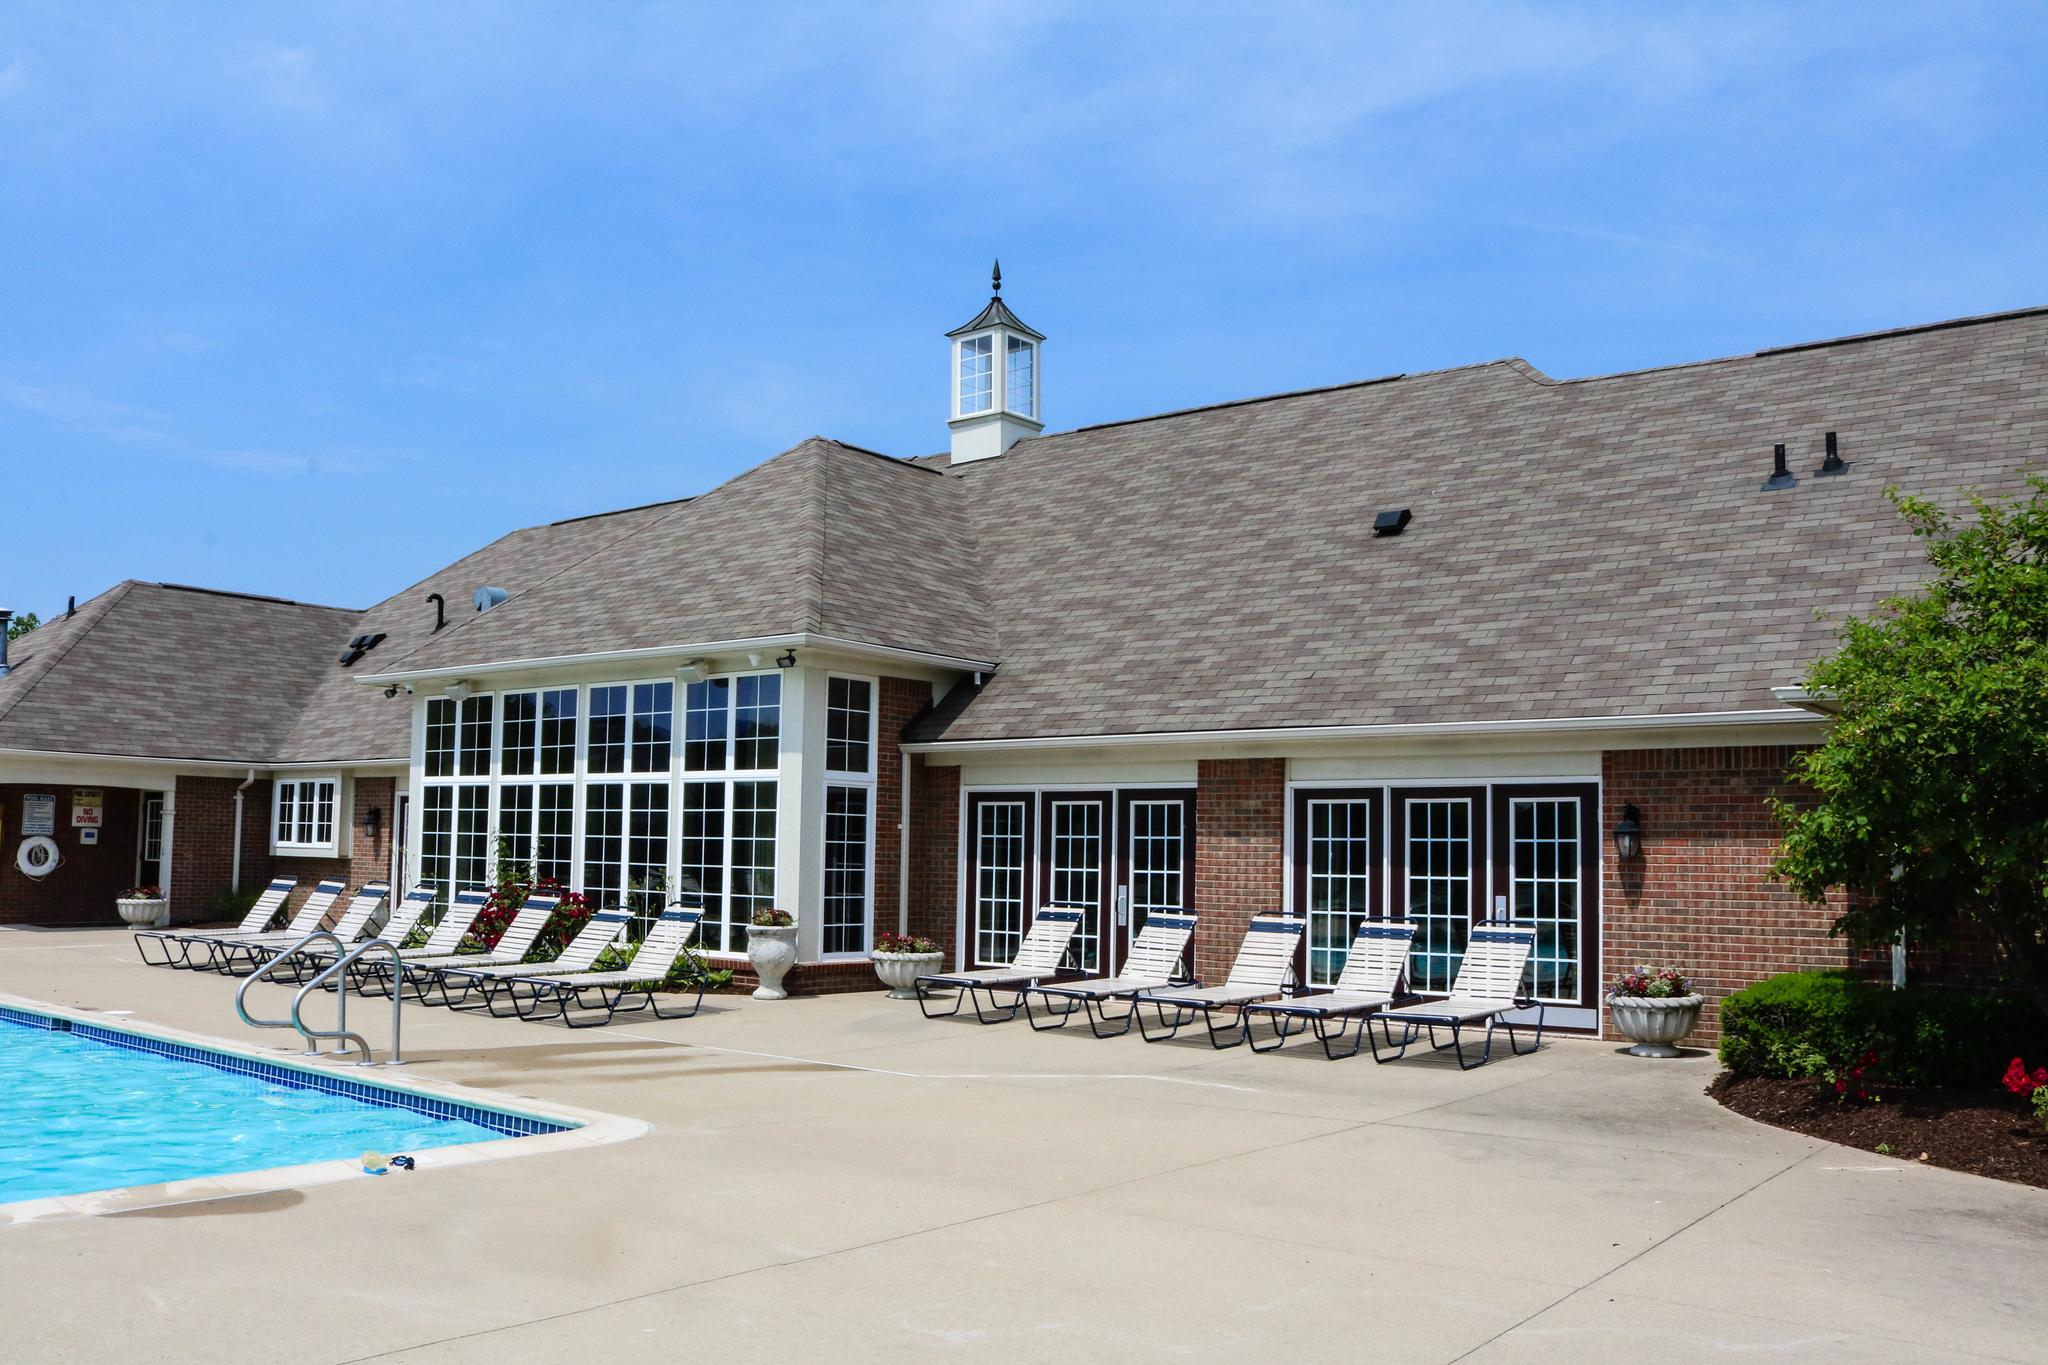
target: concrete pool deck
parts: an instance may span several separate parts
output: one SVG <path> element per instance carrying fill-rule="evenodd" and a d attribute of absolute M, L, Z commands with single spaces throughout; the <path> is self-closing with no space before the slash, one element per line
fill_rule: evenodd
<path fill-rule="evenodd" d="M 118 1214 L 0 1228 L 0 1358 L 42 1361 L 495 1361 L 511 1358 L 897 1361 L 915 1359 L 1534 1361 L 1580 1359 L 2042 1360 L 2048 1348 L 2048 1193 L 1840 1148 L 1740 1119 L 1703 1096 L 1712 1061 L 1639 1062 L 1602 1043 L 1568 1041 L 1467 1074 L 1432 1059 L 1385 1066 L 1293 1048 L 1272 1057 L 953 1021 L 925 1022 L 912 1004 L 866 994 L 765 1004 L 715 996 L 693 1021 L 628 1020 L 587 1032 L 409 1008 L 404 1073 L 649 1121 L 648 1136 L 605 1146 Z M 239 1025 L 225 979 L 140 966 L 125 932 L 0 930 L 0 991 L 264 1047 L 280 1039 Z M 381 1046 L 384 1017 L 366 1009 L 363 1030 Z"/>

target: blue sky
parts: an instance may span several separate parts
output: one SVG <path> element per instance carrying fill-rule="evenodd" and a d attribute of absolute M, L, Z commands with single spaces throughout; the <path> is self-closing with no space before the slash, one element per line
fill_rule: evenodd
<path fill-rule="evenodd" d="M 1013 307 L 1047 335 L 1045 414 L 1054 429 L 1205 402 L 1518 354 L 1556 376 L 1640 367 L 2048 301 L 2048 10 L 2035 6 L 1452 6 L 983 4 L 711 7 L 577 4 L 90 5 L 15 1 L 0 11 L 0 469 L 8 508 L 0 606 L 44 612 L 133 576 L 366 606 L 513 526 L 697 492 L 814 432 L 905 455 L 944 447 L 945 331 L 978 310 L 997 253 Z"/>

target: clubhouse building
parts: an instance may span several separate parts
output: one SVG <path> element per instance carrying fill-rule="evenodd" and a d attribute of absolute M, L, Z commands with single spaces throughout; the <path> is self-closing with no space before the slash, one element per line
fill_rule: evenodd
<path fill-rule="evenodd" d="M 938 939 L 957 966 L 1006 963 L 1039 906 L 1082 908 L 1072 966 L 1112 972 L 1149 912 L 1196 911 L 1198 973 L 1219 979 L 1251 915 L 1277 911 L 1308 920 L 1302 977 L 1330 981 L 1362 918 L 1416 921 L 1413 988 L 1443 992 L 1473 923 L 1503 917 L 1539 927 L 1531 983 L 1555 1027 L 1598 1029 L 1603 984 L 1636 962 L 1671 961 L 1717 997 L 1771 972 L 1851 960 L 1829 919 L 1770 879 L 1787 760 L 1825 734 L 1826 706 L 1798 686 L 1846 617 L 1917 585 L 1925 562 L 1883 492 L 2009 494 L 2048 458 L 2048 308 L 1972 318 L 1632 373 L 1560 381 L 1515 358 L 1046 433 L 1041 409 L 1044 339 L 997 298 L 948 338 L 950 450 L 905 459 L 814 436 L 695 497 L 517 530 L 364 611 L 129 580 L 13 641 L 0 676 L 0 923 L 109 923 L 124 888 L 162 884 L 179 923 L 215 916 L 220 895 L 283 874 L 467 887 L 489 882 L 499 850 L 597 901 L 649 915 L 680 893 L 704 898 L 703 949 L 741 969 L 751 912 L 780 906 L 800 924 L 795 993 L 871 987 L 873 935 L 902 927 Z"/>

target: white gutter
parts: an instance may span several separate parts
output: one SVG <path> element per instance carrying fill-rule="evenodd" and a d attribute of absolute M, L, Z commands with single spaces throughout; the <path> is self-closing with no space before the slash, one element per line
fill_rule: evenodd
<path fill-rule="evenodd" d="M 1316 726 L 1085 735 L 1043 736 L 1009 739 L 910 742 L 902 745 L 905 752 L 934 753 L 1048 749 L 1125 747 L 1190 743 L 1251 743 L 1416 737 L 1484 736 L 1506 734 L 1702 728 L 1741 725 L 1812 724 L 1811 716 L 1790 707 L 1768 710 L 1483 721 Z"/>
<path fill-rule="evenodd" d="M 414 681 L 469 678 L 507 672 L 634 663 L 784 648 L 818 648 L 909 661 L 966 672 L 994 672 L 997 663 L 805 632 L 727 640 L 695 642 L 644 648 L 536 657 L 413 670 L 396 670 L 359 676 L 356 681 L 370 686 Z"/>
<path fill-rule="evenodd" d="M 1772 687 L 1773 696 L 1786 705 L 1823 716 L 1834 716 L 1839 714 L 1841 709 L 1840 702 L 1829 694 L 1812 691 L 1802 686 Z"/>
<path fill-rule="evenodd" d="M 244 797 L 245 791 L 257 781 L 257 769 L 250 767 L 244 780 L 235 790 L 233 795 L 234 823 L 232 838 L 231 873 L 231 892 L 239 894 L 243 828 Z"/>

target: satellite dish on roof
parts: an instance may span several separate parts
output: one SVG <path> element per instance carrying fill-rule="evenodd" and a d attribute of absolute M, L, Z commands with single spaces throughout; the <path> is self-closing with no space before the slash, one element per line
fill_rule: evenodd
<path fill-rule="evenodd" d="M 492 586 L 484 586 L 478 588 L 473 595 L 473 603 L 475 610 L 479 613 L 485 612 L 509 599 L 510 594 L 508 590 Z"/>

